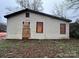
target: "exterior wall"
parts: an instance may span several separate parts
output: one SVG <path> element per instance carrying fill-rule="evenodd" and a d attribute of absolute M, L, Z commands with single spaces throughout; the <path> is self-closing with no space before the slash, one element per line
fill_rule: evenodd
<path fill-rule="evenodd" d="M 47 18 L 46 22 L 45 27 L 48 27 L 45 29 L 46 33 L 46 38 L 49 39 L 49 38 L 52 39 L 52 38 L 55 39 L 69 39 L 69 24 L 65 22 L 61 21 L 55 19 L 55 20 L 50 19 L 50 20 L 49 22 Z M 65 23 L 66 25 L 66 34 L 60 34 L 60 25 L 61 23 Z"/>
<path fill-rule="evenodd" d="M 37 14 L 31 13 L 30 16 L 30 20 L 28 21 L 30 21 L 31 35 L 30 39 L 69 39 L 69 23 L 67 22 L 62 21 L 54 19 L 44 16 Z M 45 32 L 41 33 L 36 33 L 36 22 L 43 22 L 43 28 L 44 26 L 43 31 Z M 61 23 L 65 23 L 66 25 L 66 34 L 60 34 L 60 25 Z"/>
<path fill-rule="evenodd" d="M 54 19 L 44 16 L 38 14 L 30 13 L 30 18 L 29 19 L 25 17 L 25 13 L 23 13 L 18 15 L 17 15 L 13 17 L 9 18 L 7 22 L 8 22 L 7 25 L 7 32 L 8 36 L 7 34 L 7 39 L 22 39 L 22 30 L 23 26 L 22 22 L 25 21 L 30 22 L 30 32 L 31 36 L 30 34 L 30 39 L 68 39 L 69 37 L 69 23 L 62 21 Z M 36 33 L 36 22 L 43 22 L 44 26 L 43 24 L 44 29 L 43 27 L 43 33 Z M 60 34 L 60 23 L 65 23 L 66 25 L 66 34 Z"/>
<path fill-rule="evenodd" d="M 22 39 L 22 23 L 25 18 L 25 14 L 23 13 L 18 15 L 17 15 L 8 19 L 7 22 L 7 39 Z"/>

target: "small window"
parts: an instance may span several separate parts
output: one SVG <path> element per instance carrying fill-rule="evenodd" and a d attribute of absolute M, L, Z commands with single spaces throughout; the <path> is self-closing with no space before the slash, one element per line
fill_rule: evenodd
<path fill-rule="evenodd" d="M 60 24 L 60 34 L 66 34 L 66 24 Z"/>
<path fill-rule="evenodd" d="M 39 33 L 43 33 L 43 22 L 37 22 L 36 25 L 36 32 Z"/>
<path fill-rule="evenodd" d="M 26 17 L 29 17 L 29 12 L 26 12 Z"/>

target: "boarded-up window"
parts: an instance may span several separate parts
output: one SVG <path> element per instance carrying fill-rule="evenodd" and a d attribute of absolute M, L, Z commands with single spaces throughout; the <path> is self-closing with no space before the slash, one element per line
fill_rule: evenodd
<path fill-rule="evenodd" d="M 60 24 L 60 34 L 66 34 L 66 24 Z"/>
<path fill-rule="evenodd" d="M 36 32 L 39 33 L 43 33 L 43 22 L 37 22 L 36 25 Z"/>

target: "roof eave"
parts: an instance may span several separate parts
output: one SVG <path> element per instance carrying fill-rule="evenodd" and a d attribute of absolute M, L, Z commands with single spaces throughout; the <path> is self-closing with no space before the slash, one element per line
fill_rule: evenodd
<path fill-rule="evenodd" d="M 54 18 L 64 21 L 68 22 L 72 22 L 72 20 L 67 19 L 55 16 L 54 16 L 47 14 L 40 12 L 29 9 L 26 8 L 26 9 L 15 12 L 11 14 L 3 16 L 6 18 L 10 18 L 9 17 L 22 13 L 26 11 L 30 11 L 30 12 L 39 14 L 43 15 Z"/>

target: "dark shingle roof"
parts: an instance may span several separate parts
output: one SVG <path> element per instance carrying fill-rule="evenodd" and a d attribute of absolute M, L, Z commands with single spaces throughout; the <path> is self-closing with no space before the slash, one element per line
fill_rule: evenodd
<path fill-rule="evenodd" d="M 24 12 L 28 12 L 26 11 L 30 12 L 42 15 L 53 18 L 64 21 L 69 22 L 71 22 L 71 20 L 60 17 L 55 16 L 44 13 L 37 11 L 36 11 L 29 9 L 26 8 L 26 9 L 15 12 L 4 16 L 6 18 L 7 18 L 20 14 Z"/>

